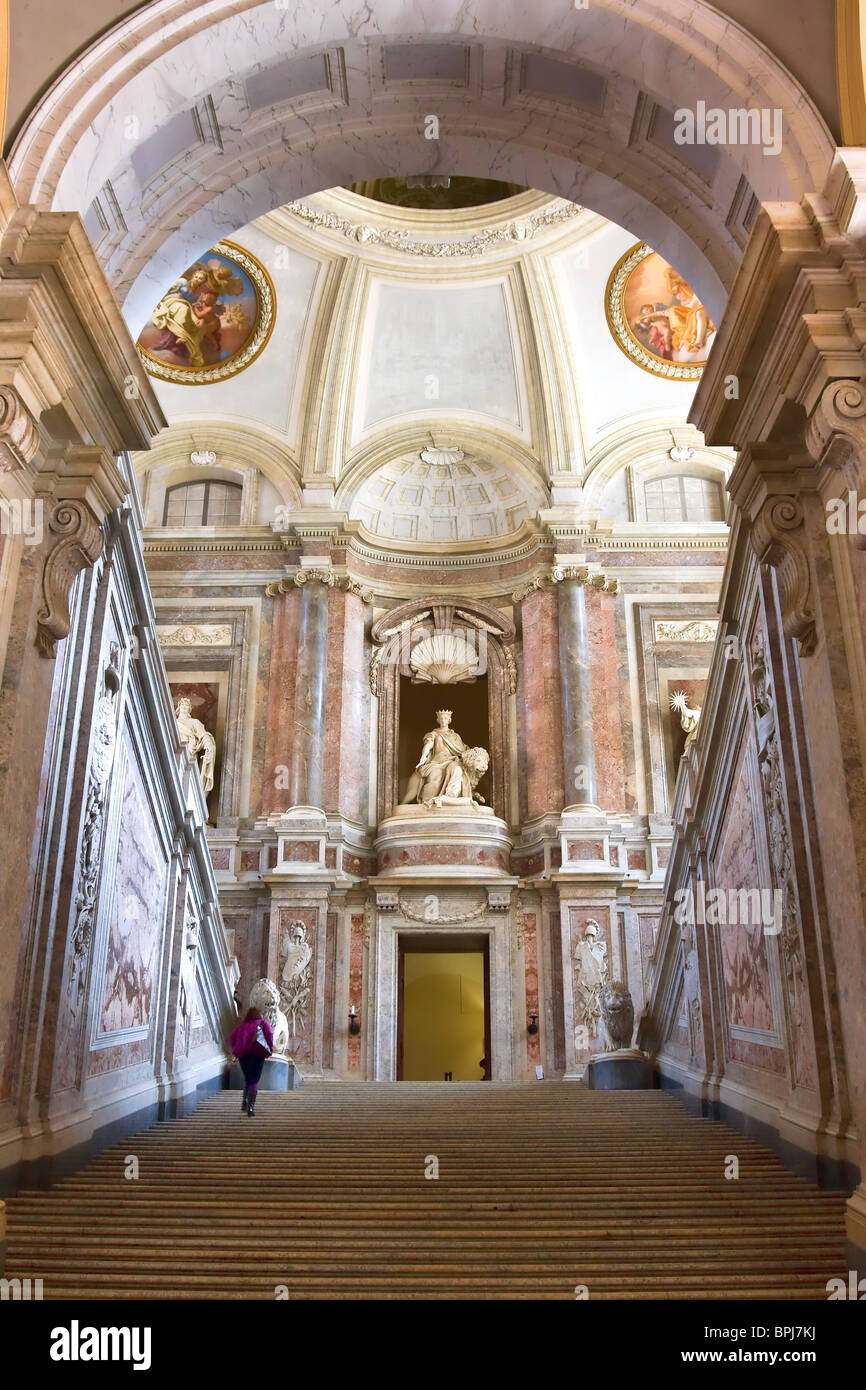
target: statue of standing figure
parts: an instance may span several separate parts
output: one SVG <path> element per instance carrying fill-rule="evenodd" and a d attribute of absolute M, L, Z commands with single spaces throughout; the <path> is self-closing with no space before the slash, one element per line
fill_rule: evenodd
<path fill-rule="evenodd" d="M 452 712 L 444 709 L 436 711 L 437 728 L 425 734 L 420 758 L 410 778 L 401 805 L 420 803 L 429 808 L 450 805 L 483 804 L 483 799 L 474 789 L 489 765 L 489 756 L 483 748 L 469 748 L 458 733 L 450 727 Z"/>
<path fill-rule="evenodd" d="M 589 919 L 585 926 L 583 935 L 576 945 L 573 954 L 576 968 L 575 991 L 582 1012 L 584 1024 L 590 1037 L 598 1037 L 602 1008 L 602 994 L 608 980 L 607 945 L 600 937 L 599 923 L 594 919 Z"/>
<path fill-rule="evenodd" d="M 214 784 L 214 772 L 216 748 L 216 741 L 203 723 L 191 714 L 191 700 L 187 697 L 181 697 L 175 709 L 178 726 L 181 737 L 194 761 L 201 757 L 199 772 L 205 797 L 209 794 Z"/>

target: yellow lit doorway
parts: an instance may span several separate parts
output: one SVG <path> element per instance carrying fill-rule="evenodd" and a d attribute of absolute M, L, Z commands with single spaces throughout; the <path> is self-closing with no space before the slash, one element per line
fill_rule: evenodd
<path fill-rule="evenodd" d="M 412 936 L 399 938 L 398 1080 L 412 1081 L 480 1081 L 489 1077 L 489 982 L 487 937 Z"/>

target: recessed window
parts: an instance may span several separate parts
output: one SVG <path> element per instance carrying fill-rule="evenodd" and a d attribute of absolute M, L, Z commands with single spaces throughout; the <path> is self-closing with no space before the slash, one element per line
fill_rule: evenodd
<path fill-rule="evenodd" d="M 717 481 L 700 477 L 680 475 L 648 481 L 645 486 L 646 520 L 652 523 L 677 522 L 719 522 L 724 520 L 723 504 L 721 486 Z"/>
<path fill-rule="evenodd" d="M 242 488 L 239 484 L 214 481 L 180 484 L 166 490 L 163 524 L 168 527 L 180 528 L 206 525 L 211 526 L 235 526 L 240 524 Z"/>

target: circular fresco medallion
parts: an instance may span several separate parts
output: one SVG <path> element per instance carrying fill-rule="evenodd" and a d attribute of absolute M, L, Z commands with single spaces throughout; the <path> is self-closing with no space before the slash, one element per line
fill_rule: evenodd
<path fill-rule="evenodd" d="M 618 346 L 640 367 L 661 377 L 678 380 L 696 380 L 700 377 L 717 330 L 706 310 L 690 286 L 675 269 L 644 243 L 639 243 L 621 257 L 610 275 L 605 294 L 605 307 L 608 324 Z"/>
<path fill-rule="evenodd" d="M 136 342 L 148 372 L 156 378 L 182 384 L 208 384 L 228 379 L 246 368 L 262 351 L 272 331 L 275 313 L 275 292 L 269 274 L 253 255 L 230 241 L 221 241 L 183 274 L 158 302 Z"/>

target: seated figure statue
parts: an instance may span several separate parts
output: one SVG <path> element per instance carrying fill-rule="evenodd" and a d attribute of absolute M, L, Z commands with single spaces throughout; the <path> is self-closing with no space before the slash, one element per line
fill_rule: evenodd
<path fill-rule="evenodd" d="M 452 712 L 444 709 L 436 711 L 437 727 L 425 735 L 420 758 L 411 776 L 401 804 L 419 803 L 428 808 L 456 805 L 479 805 L 484 801 L 475 791 L 476 785 L 489 766 L 489 755 L 484 748 L 469 748 L 458 733 L 450 727 Z"/>

